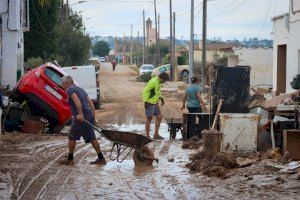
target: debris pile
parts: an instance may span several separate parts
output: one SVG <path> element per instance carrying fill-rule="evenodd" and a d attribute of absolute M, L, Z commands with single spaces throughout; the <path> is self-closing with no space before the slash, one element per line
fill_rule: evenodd
<path fill-rule="evenodd" d="M 239 166 L 235 155 L 225 152 L 219 152 L 215 154 L 214 155 L 205 151 L 200 151 L 192 157 L 192 162 L 187 164 L 186 167 L 188 167 L 191 171 L 192 172 L 201 172 L 206 175 L 209 176 L 219 177 L 222 178 L 226 178 L 228 169 L 230 169 L 235 168 Z"/>
<path fill-rule="evenodd" d="M 192 137 L 183 143 L 182 148 L 185 149 L 199 149 L 202 145 L 203 142 L 202 141 L 199 137 L 195 136 Z"/>

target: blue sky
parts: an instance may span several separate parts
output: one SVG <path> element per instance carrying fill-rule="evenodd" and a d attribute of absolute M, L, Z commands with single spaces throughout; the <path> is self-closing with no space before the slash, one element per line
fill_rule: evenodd
<path fill-rule="evenodd" d="M 277 15 L 288 12 L 288 0 L 209 0 L 208 5 L 208 38 L 220 37 L 224 40 L 231 39 L 240 39 L 254 37 L 272 39 L 272 26 L 271 17 Z M 142 10 L 145 9 L 146 13 L 146 18 L 150 17 L 154 22 L 154 12 L 152 0 L 86 0 L 87 2 L 77 4 L 78 0 L 69 0 L 72 9 L 82 13 L 88 31 L 91 35 L 110 36 L 115 36 L 130 35 L 130 24 L 133 24 L 133 35 L 137 37 L 138 31 L 142 36 Z M 188 39 L 190 30 L 190 0 L 173 0 L 173 11 L 177 13 L 176 32 L 177 39 Z M 164 38 L 169 35 L 169 0 L 157 0 L 158 13 L 161 15 L 161 37 Z M 202 0 L 195 0 L 195 31 L 196 37 L 201 38 L 202 20 Z"/>

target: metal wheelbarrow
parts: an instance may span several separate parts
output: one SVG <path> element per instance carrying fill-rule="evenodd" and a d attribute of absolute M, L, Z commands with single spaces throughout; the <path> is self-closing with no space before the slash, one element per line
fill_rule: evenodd
<path fill-rule="evenodd" d="M 152 165 L 153 161 L 156 161 L 158 164 L 158 159 L 154 157 L 154 154 L 150 148 L 145 145 L 153 141 L 152 139 L 143 135 L 135 133 L 118 131 L 114 130 L 107 130 L 97 125 L 94 125 L 89 122 L 85 120 L 85 122 L 92 126 L 96 132 L 97 132 L 102 136 L 109 141 L 113 143 L 113 145 L 111 149 L 109 158 L 113 161 L 116 161 L 120 163 L 124 161 L 134 149 L 133 158 L 136 165 Z M 116 155 L 113 155 L 113 152 L 116 152 Z"/>
<path fill-rule="evenodd" d="M 170 131 L 170 139 L 175 139 L 176 137 L 177 132 L 180 130 L 182 131 L 183 125 L 183 119 L 181 118 L 165 118 L 165 120 L 168 126 L 168 131 Z"/>

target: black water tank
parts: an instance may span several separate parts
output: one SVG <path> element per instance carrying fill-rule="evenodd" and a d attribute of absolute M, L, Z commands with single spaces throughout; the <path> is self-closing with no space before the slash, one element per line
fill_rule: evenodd
<path fill-rule="evenodd" d="M 221 112 L 226 113 L 249 113 L 249 105 L 250 83 L 250 72 L 251 68 L 248 66 L 224 67 L 225 66 L 215 66 L 215 72 L 213 86 L 213 111 L 215 112 L 217 108 L 220 99 L 225 99 L 222 107 Z"/>

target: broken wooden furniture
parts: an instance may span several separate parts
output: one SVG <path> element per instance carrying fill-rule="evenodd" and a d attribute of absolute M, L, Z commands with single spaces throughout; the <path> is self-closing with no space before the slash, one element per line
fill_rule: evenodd
<path fill-rule="evenodd" d="M 295 105 L 295 120 L 294 118 L 295 127 L 296 129 L 300 129 L 300 102 L 296 102 Z"/>
<path fill-rule="evenodd" d="M 300 130 L 284 130 L 283 135 L 283 155 L 288 154 L 288 157 L 293 160 L 300 160 Z"/>
<path fill-rule="evenodd" d="M 183 119 L 181 118 L 165 118 L 165 120 L 168 126 L 168 130 L 170 133 L 170 139 L 175 139 L 176 137 L 177 132 L 180 130 L 182 133 L 183 123 Z"/>

